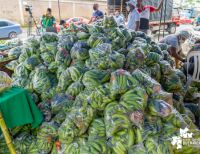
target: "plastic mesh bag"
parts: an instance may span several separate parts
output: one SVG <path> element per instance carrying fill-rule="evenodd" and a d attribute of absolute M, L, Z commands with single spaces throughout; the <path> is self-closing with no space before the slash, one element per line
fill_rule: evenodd
<path fill-rule="evenodd" d="M 26 68 L 24 64 L 25 63 L 19 63 L 21 64 L 17 65 L 16 69 L 14 70 L 14 74 L 19 77 L 24 77 L 28 78 L 29 74 L 29 72 Z"/>
<path fill-rule="evenodd" d="M 46 122 L 42 124 L 39 129 L 37 135 L 37 139 L 36 144 L 38 151 L 40 151 L 42 153 L 49 153 L 51 150 L 53 146 L 53 143 L 57 136 L 57 129 L 58 129 L 56 125 L 54 124 L 56 123 L 50 122 L 48 123 Z"/>
<path fill-rule="evenodd" d="M 75 81 L 77 82 L 72 83 L 67 89 L 66 93 L 70 95 L 75 97 L 76 96 L 82 91 L 84 90 L 84 85 L 79 81 Z"/>
<path fill-rule="evenodd" d="M 92 69 L 94 70 L 87 71 L 83 76 L 83 77 L 82 81 L 85 86 L 85 87 L 90 88 L 94 87 L 92 88 L 94 88 L 106 82 L 110 79 L 110 75 L 108 71 L 98 70 Z"/>
<path fill-rule="evenodd" d="M 57 54 L 56 52 L 55 61 L 59 64 L 63 64 L 68 66 L 70 64 L 71 60 L 70 52 L 66 50 L 63 48 L 59 48 Z"/>
<path fill-rule="evenodd" d="M 150 76 L 157 81 L 160 82 L 161 76 L 160 65 L 158 64 L 154 64 L 154 66 L 144 66 L 142 70 L 144 71 Z"/>
<path fill-rule="evenodd" d="M 33 86 L 34 90 L 38 93 L 41 93 L 48 90 L 51 86 L 51 84 L 49 78 L 47 74 L 47 70 L 45 69 L 41 69 L 37 68 L 32 80 L 33 84 Z"/>
<path fill-rule="evenodd" d="M 173 73 L 173 69 L 169 63 L 166 61 L 164 60 L 159 62 L 160 66 L 161 72 L 163 75 L 169 75 Z"/>
<path fill-rule="evenodd" d="M 147 66 L 151 66 L 159 62 L 161 58 L 162 57 L 158 54 L 153 52 L 149 52 L 147 55 L 146 60 L 145 58 L 145 63 Z"/>
<path fill-rule="evenodd" d="M 3 154 L 10 154 L 10 152 L 6 143 L 5 140 L 4 136 L 1 134 L 0 137 L 0 153 Z"/>
<path fill-rule="evenodd" d="M 156 81 L 149 76 L 138 69 L 136 70 L 132 73 L 132 75 L 133 77 L 138 80 L 138 81 L 145 89 L 148 95 L 152 95 L 151 94 L 160 92 L 161 88 L 161 85 Z"/>
<path fill-rule="evenodd" d="M 114 99 L 111 95 L 110 89 L 110 85 L 108 82 L 107 84 L 101 85 L 96 88 L 95 87 L 95 91 L 94 89 L 89 96 L 88 95 L 87 101 L 94 109 L 101 110 L 103 111 L 108 103 L 112 102 Z"/>
<path fill-rule="evenodd" d="M 143 154 L 147 154 L 146 148 L 145 148 L 143 144 L 138 144 L 136 145 L 135 145 L 128 149 L 128 154 L 134 154 L 132 153 Z"/>
<path fill-rule="evenodd" d="M 106 136 L 106 130 L 104 120 L 103 118 L 96 118 L 98 119 L 94 119 L 91 124 L 88 131 L 89 139 L 89 140 L 93 140 L 101 138 L 105 138 Z"/>
<path fill-rule="evenodd" d="M 148 104 L 148 110 L 150 115 L 157 116 L 164 118 L 168 118 L 171 114 L 172 116 L 172 112 L 173 108 L 170 106 L 172 105 L 167 104 L 165 101 L 161 100 L 150 100 L 150 102 Z"/>
<path fill-rule="evenodd" d="M 95 151 L 97 153 L 105 154 L 109 154 L 109 149 L 106 144 L 106 140 L 102 139 L 98 139 L 98 140 L 89 141 L 82 145 L 80 149 L 80 153 L 87 154 L 91 153 L 91 151 Z"/>
<path fill-rule="evenodd" d="M 111 80 L 110 78 L 111 88 L 111 92 L 113 95 L 122 94 L 129 90 L 130 89 L 137 86 L 138 84 L 137 80 L 132 77 L 130 73 L 122 69 L 119 69 L 117 70 L 111 74 Z"/>
<path fill-rule="evenodd" d="M 17 153 L 26 153 L 30 146 L 32 142 L 35 138 L 31 135 L 26 132 L 24 132 L 20 134 L 14 139 L 14 145 Z"/>
<path fill-rule="evenodd" d="M 126 109 L 121 105 L 117 102 L 110 102 L 106 107 L 104 113 L 104 120 L 106 128 L 106 135 L 107 137 L 111 137 L 119 131 L 124 129 L 128 129 L 130 127 L 131 123 L 128 116 L 126 114 Z"/>
<path fill-rule="evenodd" d="M 46 43 L 49 43 L 58 41 L 58 39 L 59 39 L 57 34 L 52 32 L 47 32 L 43 34 L 40 39 L 42 39 L 40 40 Z"/>
<path fill-rule="evenodd" d="M 128 109 L 126 110 L 133 111 L 138 111 L 136 110 L 144 111 L 147 105 L 147 103 L 148 95 L 147 95 L 145 90 L 139 87 L 137 87 L 135 88 L 131 90 L 130 90 L 123 95 L 121 96 L 120 103 L 121 104 L 125 107 Z"/>
<path fill-rule="evenodd" d="M 6 68 L 8 68 L 10 70 L 14 71 L 17 65 L 18 65 L 18 61 L 16 60 L 14 60 L 12 61 L 7 64 L 6 63 Z"/>
<path fill-rule="evenodd" d="M 110 66 L 112 69 L 116 69 L 123 68 L 125 60 L 125 56 L 122 54 L 116 52 L 112 52 L 109 56 L 109 62 Z"/>
<path fill-rule="evenodd" d="M 51 103 L 51 110 L 53 114 L 57 114 L 58 113 L 62 111 L 60 110 L 66 110 L 66 108 L 70 108 L 72 105 L 72 98 L 70 96 L 63 94 L 57 94 L 52 98 Z"/>
<path fill-rule="evenodd" d="M 126 153 L 129 148 L 133 146 L 135 139 L 134 130 L 131 128 L 127 129 L 122 129 L 115 134 L 111 137 L 109 138 L 108 142 L 108 146 L 112 148 L 112 150 L 116 153 Z"/>
<path fill-rule="evenodd" d="M 74 124 L 72 120 L 67 117 L 63 123 L 61 125 L 58 130 L 59 140 L 63 143 L 71 143 L 77 135 L 78 135 L 79 131 L 75 124 Z"/>
<path fill-rule="evenodd" d="M 70 52 L 71 53 L 71 57 L 74 59 L 83 60 L 87 60 L 85 59 L 89 58 L 88 47 L 86 42 L 80 41 L 76 43 L 75 43 Z"/>
<path fill-rule="evenodd" d="M 134 49 L 129 51 L 126 57 L 126 64 L 125 66 L 127 69 L 134 70 L 137 68 L 138 68 L 143 65 L 145 57 L 145 55 L 142 49 L 140 48 L 136 48 Z"/>
<path fill-rule="evenodd" d="M 33 70 L 36 66 L 40 64 L 40 58 L 36 55 L 32 55 L 32 56 L 26 59 L 24 63 L 24 66 L 29 70 Z"/>
<path fill-rule="evenodd" d="M 173 94 L 171 93 L 166 92 L 162 90 L 158 93 L 156 93 L 151 96 L 151 98 L 156 99 L 164 100 L 166 102 L 172 106 L 173 106 Z"/>
<path fill-rule="evenodd" d="M 168 92 L 175 92 L 173 93 L 181 91 L 183 88 L 182 82 L 181 81 L 179 77 L 180 76 L 178 76 L 174 73 L 171 74 L 166 76 L 161 79 L 161 83 L 164 89 Z"/>
<path fill-rule="evenodd" d="M 54 61 L 54 55 L 50 52 L 45 52 L 40 55 L 45 64 L 49 64 Z"/>
<path fill-rule="evenodd" d="M 8 53 L 8 57 L 11 58 L 18 58 L 20 56 L 22 48 L 20 47 L 16 47 L 11 49 L 10 49 Z"/>
<path fill-rule="evenodd" d="M 8 88 L 10 88 L 12 83 L 12 79 L 8 76 L 8 74 L 2 71 L 0 71 L 0 93 L 7 89 Z"/>

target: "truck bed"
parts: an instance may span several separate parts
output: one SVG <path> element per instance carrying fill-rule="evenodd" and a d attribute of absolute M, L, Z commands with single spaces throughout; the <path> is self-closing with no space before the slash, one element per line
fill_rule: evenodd
<path fill-rule="evenodd" d="M 168 21 L 166 20 L 171 20 L 172 18 L 173 2 L 173 0 L 166 0 L 167 4 L 166 5 L 166 11 L 165 20 Z M 156 13 L 151 13 L 150 20 L 150 21 L 154 22 L 152 21 L 160 21 L 161 13 L 162 12 L 154 12 Z M 150 5 L 156 7 L 158 7 L 160 3 L 161 0 L 153 0 L 149 1 L 145 1 L 145 5 Z M 164 6 L 163 8 L 163 12 L 162 10 L 163 16 L 162 20 L 163 19 L 164 21 Z M 165 4 L 162 5 L 165 6 Z"/>

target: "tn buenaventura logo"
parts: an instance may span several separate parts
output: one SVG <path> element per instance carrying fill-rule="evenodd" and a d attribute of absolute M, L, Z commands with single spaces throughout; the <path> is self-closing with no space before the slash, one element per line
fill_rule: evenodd
<path fill-rule="evenodd" d="M 198 139 L 194 139 L 193 137 L 193 133 L 189 133 L 189 129 L 188 128 L 182 129 L 180 127 L 180 136 L 176 136 L 172 137 L 171 145 L 172 143 L 172 145 L 177 147 L 177 149 L 183 149 L 181 148 L 185 145 L 186 146 L 193 146 L 197 147 L 195 146 L 200 146 L 200 138 Z"/>

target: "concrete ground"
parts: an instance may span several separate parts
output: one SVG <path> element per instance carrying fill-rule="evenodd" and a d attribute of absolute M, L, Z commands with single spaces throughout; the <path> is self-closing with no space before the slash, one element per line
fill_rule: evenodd
<path fill-rule="evenodd" d="M 27 33 L 28 35 L 28 28 L 22 28 L 22 34 L 18 35 L 18 38 L 22 39 L 20 40 L 24 40 L 28 37 Z M 32 29 L 32 34 L 35 35 L 36 34 L 35 29 L 36 28 Z"/>

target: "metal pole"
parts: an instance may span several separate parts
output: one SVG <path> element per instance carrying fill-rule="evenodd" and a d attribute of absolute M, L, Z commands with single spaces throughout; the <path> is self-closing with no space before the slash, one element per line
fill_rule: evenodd
<path fill-rule="evenodd" d="M 159 29 L 158 42 L 160 39 L 160 35 L 161 25 L 163 13 L 163 5 L 162 3 L 161 11 L 160 22 Z"/>
<path fill-rule="evenodd" d="M 60 1 L 58 0 L 58 5 L 59 15 L 59 19 L 61 22 L 61 18 L 60 7 Z"/>
<path fill-rule="evenodd" d="M 24 20 L 23 7 L 23 2 L 22 1 L 24 0 L 17 0 L 19 1 L 19 5 L 20 15 L 20 20 L 22 25 L 24 25 Z"/>
<path fill-rule="evenodd" d="M 166 14 L 166 10 L 167 0 L 165 0 L 165 4 L 164 13 L 164 26 L 163 30 L 164 28 L 163 33 L 163 37 L 164 39 L 165 28 L 165 24 Z"/>
<path fill-rule="evenodd" d="M 13 144 L 12 143 L 11 137 L 8 130 L 2 115 L 0 111 L 0 127 L 3 133 L 6 143 L 11 154 L 16 154 L 16 152 Z"/>
<path fill-rule="evenodd" d="M 121 11 L 120 11 L 122 14 L 123 10 L 123 0 L 121 0 Z"/>

